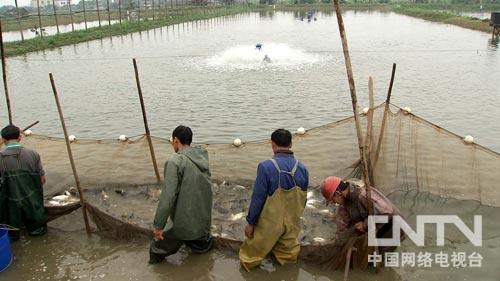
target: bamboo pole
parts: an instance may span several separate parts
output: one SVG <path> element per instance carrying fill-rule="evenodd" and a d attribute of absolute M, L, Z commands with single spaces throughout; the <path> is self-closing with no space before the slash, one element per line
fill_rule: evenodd
<path fill-rule="evenodd" d="M 144 104 L 142 91 L 140 83 L 136 60 L 135 57 L 133 60 L 133 64 L 135 73 L 137 88 L 140 101 L 143 118 L 145 129 L 146 136 L 149 146 L 151 156 L 156 177 L 158 182 L 161 182 L 161 179 L 157 164 L 154 150 L 150 134 L 147 118 Z"/>
<path fill-rule="evenodd" d="M 84 21 L 85 23 L 85 30 L 87 30 L 88 29 L 87 24 L 86 10 L 86 6 L 85 1 L 87 0 L 82 0 L 83 6 Z"/>
<path fill-rule="evenodd" d="M 343 280 L 346 281 L 348 281 L 348 277 L 349 273 L 351 260 L 353 250 L 354 251 L 356 251 L 356 248 L 350 247 L 348 250 L 346 257 L 346 261 L 344 271 L 344 276 Z"/>
<path fill-rule="evenodd" d="M 152 8 L 153 16 L 153 20 L 155 20 L 155 4 L 154 0 L 152 0 Z"/>
<path fill-rule="evenodd" d="M 24 41 L 24 37 L 21 24 L 20 15 L 18 4 L 18 0 L 15 0 L 15 5 L 17 13 L 17 19 L 20 33 L 21 37 L 21 40 Z"/>
<path fill-rule="evenodd" d="M 57 107 L 61 123 L 65 137 L 66 145 L 69 158 L 75 180 L 76 184 L 80 197 L 80 203 L 82 207 L 83 216 L 85 224 L 86 231 L 88 235 L 91 235 L 91 231 L 86 210 L 86 204 L 84 199 L 84 195 L 81 188 L 78 174 L 76 170 L 71 148 L 65 123 L 64 118 L 60 104 L 58 95 L 52 73 L 49 73 L 49 76 Z"/>
<path fill-rule="evenodd" d="M 141 0 L 138 0 L 138 22 L 140 22 L 141 16 L 140 12 L 141 10 Z"/>
<path fill-rule="evenodd" d="M 375 185 L 373 176 L 373 172 L 371 159 L 372 149 L 373 126 L 374 104 L 373 80 L 373 79 L 370 75 L 368 84 L 369 106 L 369 110 L 367 116 L 367 133 L 365 141 L 365 148 L 366 146 L 365 156 L 368 162 L 368 169 L 370 182 Z"/>
<path fill-rule="evenodd" d="M 364 153 L 363 137 L 362 135 L 357 105 L 357 100 L 356 91 L 352 68 L 348 47 L 343 20 L 339 3 L 339 0 L 334 0 L 334 2 L 337 18 L 340 33 L 343 49 L 350 90 L 351 95 L 352 105 L 356 126 L 356 130 L 361 161 L 362 165 L 363 177 L 365 185 L 367 191 L 368 203 L 368 209 L 369 215 L 373 214 L 373 208 L 371 200 L 371 185 L 368 176 L 368 168 L 366 159 Z"/>
<path fill-rule="evenodd" d="M 43 30 L 41 18 L 40 7 L 39 0 L 37 0 L 37 6 L 38 14 L 39 24 L 40 36 L 43 37 Z"/>
<path fill-rule="evenodd" d="M 373 204 L 371 196 L 371 185 L 369 177 L 368 167 L 368 163 L 364 151 L 364 146 L 360 123 L 359 120 L 356 91 L 352 68 L 344 25 L 340 7 L 339 0 L 334 0 L 334 6 L 336 13 L 339 30 L 340 35 L 342 43 L 343 51 L 348 79 L 355 122 L 358 141 L 359 151 L 362 168 L 363 176 L 363 180 L 365 185 L 367 196 L 367 202 L 368 216 L 373 215 Z M 375 253 L 378 253 L 378 248 L 375 246 Z"/>
<path fill-rule="evenodd" d="M 101 27 L 101 20 L 100 15 L 99 4 L 99 0 L 95 0 L 96 4 L 97 15 L 98 17 L 98 23 L 100 29 Z"/>
<path fill-rule="evenodd" d="M 59 35 L 60 30 L 59 32 L 59 27 L 58 22 L 56 9 L 55 0 L 52 0 L 53 9 L 53 13 L 55 20 L 57 32 Z"/>
<path fill-rule="evenodd" d="M 23 129 L 22 129 L 21 133 L 23 133 L 27 130 L 31 128 L 39 123 L 39 121 L 35 121 L 37 122 L 34 122 Z M 0 140 L 0 145 L 2 145 L 4 143 L 3 140 Z"/>
<path fill-rule="evenodd" d="M 119 16 L 119 24 L 122 25 L 122 17 L 121 4 L 121 0 L 118 0 Z"/>
<path fill-rule="evenodd" d="M 71 24 L 72 28 L 72 32 L 74 32 L 74 21 L 73 14 L 72 10 L 71 1 L 66 2 L 68 3 L 68 4 L 70 15 Z"/>
<path fill-rule="evenodd" d="M 112 25 L 111 24 L 110 9 L 109 0 L 106 0 L 107 6 L 108 22 L 108 26 Z"/>
<path fill-rule="evenodd" d="M 0 52 L 2 68 L 2 75 L 4 86 L 4 91 L 6 99 L 7 110 L 8 112 L 9 124 L 11 125 L 13 124 L 12 119 L 12 114 L 10 100 L 8 89 L 7 78 L 6 73 L 6 69 L 5 54 L 3 40 L 2 22 L 0 20 Z"/>
<path fill-rule="evenodd" d="M 393 64 L 390 83 L 387 96 L 386 98 L 384 110 L 383 117 L 381 125 L 376 151 L 374 158 L 373 167 L 377 167 L 376 166 L 378 162 L 383 137 L 389 108 L 392 91 L 395 75 L 396 68 L 396 64 L 394 62 Z"/>
<path fill-rule="evenodd" d="M 23 129 L 22 132 L 23 132 L 31 128 L 39 123 L 38 119 L 37 121 L 34 122 Z"/>

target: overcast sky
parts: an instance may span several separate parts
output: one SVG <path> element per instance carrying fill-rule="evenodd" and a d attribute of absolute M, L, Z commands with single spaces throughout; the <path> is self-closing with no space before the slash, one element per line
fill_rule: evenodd
<path fill-rule="evenodd" d="M 0 6 L 9 5 L 15 6 L 15 1 L 13 0 L 0 0 Z M 21 6 L 29 6 L 30 4 L 30 0 L 18 0 L 18 5 Z"/>

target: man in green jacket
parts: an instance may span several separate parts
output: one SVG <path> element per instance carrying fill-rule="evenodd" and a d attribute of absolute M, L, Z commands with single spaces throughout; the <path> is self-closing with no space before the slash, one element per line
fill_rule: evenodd
<path fill-rule="evenodd" d="M 164 174 L 165 182 L 160 197 L 154 220 L 154 238 L 150 247 L 150 264 L 160 263 L 168 256 L 176 253 L 183 243 L 196 253 L 205 253 L 213 247 L 213 239 L 210 233 L 212 202 L 211 175 L 209 170 L 208 153 L 204 148 L 197 146 L 191 148 L 192 136 L 191 128 L 180 125 L 172 132 L 172 145 L 176 154 L 165 163 Z"/>

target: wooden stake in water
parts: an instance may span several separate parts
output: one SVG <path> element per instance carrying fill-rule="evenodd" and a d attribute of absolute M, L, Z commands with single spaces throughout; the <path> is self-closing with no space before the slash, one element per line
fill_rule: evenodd
<path fill-rule="evenodd" d="M 56 27 L 58 35 L 60 31 L 59 30 L 57 15 L 56 9 L 55 0 L 52 0 L 53 8 L 53 15 L 55 19 Z"/>
<path fill-rule="evenodd" d="M 339 0 L 334 0 L 334 2 L 337 18 L 343 49 L 350 90 L 351 96 L 352 105 L 356 127 L 360 156 L 362 165 L 363 177 L 366 189 L 367 189 L 368 205 L 368 211 L 370 215 L 373 214 L 371 198 L 371 185 L 368 176 L 368 169 L 367 162 L 365 156 L 364 149 L 364 145 L 359 118 L 357 102 L 357 98 L 355 85 L 352 68 L 349 52 L 347 40 L 339 3 Z"/>
<path fill-rule="evenodd" d="M 37 0 L 37 6 L 38 14 L 39 24 L 40 36 L 43 37 L 43 30 L 41 18 L 40 7 L 39 0 Z"/>
<path fill-rule="evenodd" d="M 118 0 L 119 17 L 119 23 L 121 26 L 122 22 L 122 17 L 121 4 L 121 0 Z"/>
<path fill-rule="evenodd" d="M 17 19 L 20 33 L 21 37 L 21 41 L 24 41 L 24 37 L 21 24 L 20 13 L 18 5 L 18 0 L 15 0 L 15 5 L 17 13 Z"/>
<path fill-rule="evenodd" d="M 99 4 L 99 0 L 96 0 L 96 7 L 98 19 L 98 24 L 100 29 L 101 27 L 101 22 L 100 13 Z"/>
<path fill-rule="evenodd" d="M 105 0 L 107 1 L 107 6 L 108 22 L 108 26 L 112 25 L 111 24 L 110 11 L 110 7 L 109 0 Z"/>
<path fill-rule="evenodd" d="M 379 136 L 376 151 L 374 158 L 373 167 L 376 167 L 378 161 L 381 148 L 382 141 L 385 129 L 385 126 L 387 118 L 390 102 L 392 91 L 395 75 L 396 68 L 396 64 L 394 62 L 393 64 L 390 83 L 387 96 L 385 103 L 385 105 L 382 122 L 381 124 Z"/>
<path fill-rule="evenodd" d="M 75 180 L 76 184 L 80 196 L 80 203 L 82 207 L 83 216 L 85 224 L 86 231 L 88 235 L 91 235 L 91 231 L 86 210 L 86 204 L 84 199 L 84 195 L 81 188 L 78 173 L 77 173 L 73 157 L 70 143 L 68 137 L 68 135 L 65 123 L 64 118 L 60 104 L 58 95 L 52 73 L 50 73 L 49 76 L 57 107 L 65 138 L 67 150 L 70 162 Z"/>
<path fill-rule="evenodd" d="M 6 69 L 5 54 L 3 40 L 2 22 L 0 20 L 0 52 L 2 68 L 2 76 L 4 85 L 4 89 L 6 100 L 7 110 L 8 112 L 9 124 L 13 125 L 12 119 L 12 115 L 10 101 L 7 82 Z"/>
<path fill-rule="evenodd" d="M 152 0 L 152 6 L 153 18 L 151 19 L 155 20 L 155 4 L 154 0 Z"/>
<path fill-rule="evenodd" d="M 157 163 L 150 133 L 147 118 L 144 104 L 142 91 L 140 83 L 136 60 L 135 57 L 133 60 L 133 64 L 135 73 L 136 81 L 137 88 L 140 101 L 143 118 L 145 129 L 146 136 L 149 146 L 151 156 L 156 177 L 158 182 L 161 182 L 161 179 Z"/>
<path fill-rule="evenodd" d="M 141 0 L 138 0 L 138 22 L 140 22 L 141 18 Z"/>
<path fill-rule="evenodd" d="M 85 26 L 85 30 L 87 30 L 88 29 L 87 24 L 86 9 L 85 0 L 83 1 L 82 2 L 84 18 Z"/>
<path fill-rule="evenodd" d="M 373 145 L 372 141 L 373 133 L 373 126 L 374 104 L 373 81 L 372 77 L 369 77 L 368 87 L 369 109 L 367 116 L 367 132 L 365 140 L 365 145 L 366 149 L 365 152 L 365 156 L 368 162 L 368 169 L 370 182 L 375 185 L 373 177 L 373 173 L 371 159 L 372 149 Z"/>
<path fill-rule="evenodd" d="M 361 126 L 359 120 L 356 91 L 352 68 L 346 35 L 342 16 L 340 7 L 339 0 L 334 0 L 334 6 L 336 13 L 340 36 L 341 38 L 346 68 L 351 96 L 352 105 L 354 116 L 358 141 L 359 151 L 361 162 L 363 174 L 363 180 L 365 185 L 367 196 L 367 203 L 368 215 L 373 215 L 373 204 L 371 196 L 371 184 L 369 179 L 368 164 L 367 160 L 365 156 L 363 138 L 361 130 Z M 375 247 L 376 254 L 378 251 L 377 247 Z"/>
<path fill-rule="evenodd" d="M 71 24 L 72 28 L 72 32 L 74 32 L 74 23 L 73 14 L 72 10 L 71 1 L 69 1 L 67 2 L 68 6 L 70 15 Z"/>

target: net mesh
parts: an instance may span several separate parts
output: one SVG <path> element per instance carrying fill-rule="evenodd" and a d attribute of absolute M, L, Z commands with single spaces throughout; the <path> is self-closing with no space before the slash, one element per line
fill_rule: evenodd
<path fill-rule="evenodd" d="M 500 154 L 476 144 L 466 144 L 461 137 L 443 129 L 417 116 L 402 110 L 388 111 L 378 159 L 375 159 L 384 112 L 384 103 L 374 109 L 369 152 L 369 159 L 372 170 L 373 185 L 386 194 L 430 194 L 436 198 L 449 198 L 455 200 L 467 200 L 487 207 L 500 207 L 500 193 L 496 190 L 500 179 Z M 153 218 L 155 204 L 150 204 L 142 216 L 146 219 L 141 223 L 128 214 L 122 215 L 112 211 L 112 203 L 99 201 L 102 190 L 113 193 L 115 188 L 143 188 L 148 185 L 155 185 L 156 181 L 147 141 L 144 136 L 137 136 L 125 142 L 117 140 L 77 140 L 71 144 L 80 181 L 89 201 L 87 209 L 99 230 L 104 234 L 117 238 L 129 239 L 139 237 L 151 237 L 150 224 L 144 223 Z M 342 177 L 360 175 L 358 146 L 354 118 L 351 117 L 308 130 L 305 135 L 293 135 L 293 149 L 297 158 L 308 167 L 310 174 L 310 185 L 316 189 L 325 176 L 334 175 Z M 213 181 L 222 185 L 226 182 L 244 185 L 249 192 L 241 193 L 244 198 L 224 198 L 224 190 L 214 191 L 215 195 L 228 200 L 239 200 L 244 209 L 248 204 L 251 193 L 251 187 L 256 175 L 256 168 L 259 161 L 273 157 L 269 139 L 244 143 L 240 148 L 229 144 L 202 144 L 208 150 Z M 47 182 L 44 188 L 47 197 L 69 189 L 75 183 L 67 153 L 64 139 L 37 135 L 24 138 L 24 145 L 39 152 L 47 175 Z M 311 216 L 323 224 L 321 232 L 326 239 L 318 243 L 302 243 L 301 257 L 305 260 L 318 260 L 322 255 L 330 267 L 343 267 L 343 259 L 348 248 L 333 241 L 335 230 L 331 215 L 323 212 L 324 204 L 321 198 L 315 198 L 317 211 L 306 210 L 303 217 Z M 164 162 L 174 153 L 167 139 L 153 137 L 154 147 L 161 174 Z M 238 250 L 243 238 L 242 234 L 225 236 L 223 230 L 214 232 L 219 249 Z M 360 119 L 363 130 L 363 135 L 367 135 L 368 115 L 361 115 Z M 226 218 L 221 219 L 235 230 L 244 227 L 244 216 L 236 227 Z M 331 255 L 320 254 L 326 249 Z M 313 224 L 310 233 L 317 231 Z M 312 236 L 303 241 L 314 241 Z"/>
<path fill-rule="evenodd" d="M 401 110 L 388 113 L 378 161 L 374 161 L 376 148 L 370 148 L 374 185 L 386 194 L 396 190 L 416 190 L 450 198 L 476 200 L 485 205 L 500 207 L 500 193 L 496 191 L 500 176 L 500 154 L 476 144 L 465 144 L 462 138 L 412 114 L 407 114 Z M 98 189 L 104 186 L 122 185 L 142 185 L 156 182 L 148 145 L 145 136 L 139 136 L 124 142 L 117 140 L 77 140 L 71 144 L 76 165 L 82 186 L 86 189 Z M 293 149 L 296 155 L 309 169 L 311 186 L 318 186 L 324 177 L 331 175 L 345 177 L 352 172 L 350 168 L 359 158 L 354 118 L 352 117 L 308 130 L 305 135 L 293 135 Z M 214 180 L 234 182 L 250 186 L 255 177 L 257 164 L 262 160 L 273 157 L 269 139 L 245 143 L 239 147 L 235 147 L 231 144 L 204 144 L 209 153 L 210 167 Z M 25 146 L 37 150 L 41 155 L 43 164 L 47 174 L 45 193 L 50 195 L 75 185 L 73 175 L 67 155 L 64 139 L 36 135 L 32 135 L 23 140 Z M 160 173 L 164 162 L 174 153 L 167 139 L 152 137 Z M 384 107 L 380 105 L 374 109 L 372 142 L 375 147 L 378 142 Z M 366 116 L 360 116 L 364 136 L 366 133 Z"/>

